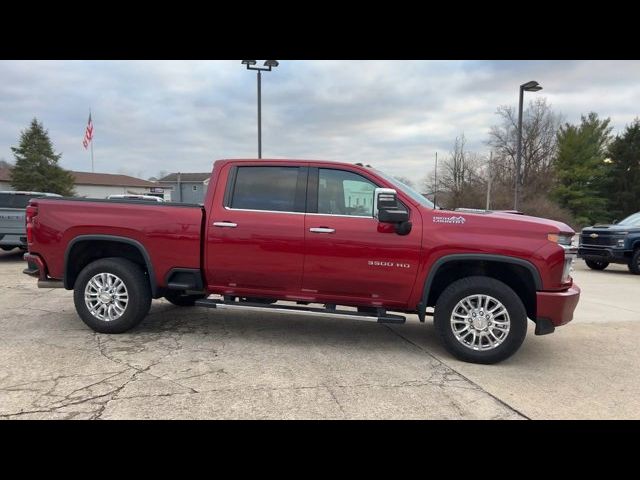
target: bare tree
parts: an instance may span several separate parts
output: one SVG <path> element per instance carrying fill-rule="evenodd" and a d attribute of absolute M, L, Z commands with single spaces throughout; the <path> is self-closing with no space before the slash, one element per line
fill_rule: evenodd
<path fill-rule="evenodd" d="M 0 159 L 0 168 L 11 168 L 13 165 L 5 160 L 6 159 Z"/>
<path fill-rule="evenodd" d="M 452 209 L 460 207 L 481 208 L 484 204 L 484 187 L 486 183 L 482 169 L 483 160 L 477 153 L 466 150 L 466 138 L 463 134 L 455 139 L 452 150 L 449 154 L 439 165 L 436 185 L 435 169 L 426 175 L 421 182 L 422 193 L 433 200 L 437 191 L 437 205 Z"/>
<path fill-rule="evenodd" d="M 454 142 L 453 148 L 448 157 L 443 163 L 442 171 L 440 176 L 439 185 L 446 193 L 447 205 L 450 208 L 467 207 L 476 207 L 478 202 L 477 196 L 479 190 L 478 187 L 484 183 L 479 172 L 480 158 L 478 154 L 466 150 L 466 140 L 463 133 L 461 137 L 457 137 Z"/>
<path fill-rule="evenodd" d="M 397 175 L 399 176 L 394 176 L 395 179 L 408 186 L 412 188 L 414 187 L 414 184 L 412 180 L 411 180 L 407 177 Z"/>
<path fill-rule="evenodd" d="M 531 194 L 548 189 L 550 185 L 552 165 L 557 149 L 557 133 L 562 121 L 561 115 L 554 112 L 543 96 L 530 103 L 523 115 L 521 181 L 523 192 Z M 496 112 L 500 118 L 500 124 L 491 127 L 489 144 L 494 152 L 493 170 L 496 178 L 504 185 L 514 186 L 516 165 L 518 124 L 518 113 L 514 106 L 500 106 Z"/>

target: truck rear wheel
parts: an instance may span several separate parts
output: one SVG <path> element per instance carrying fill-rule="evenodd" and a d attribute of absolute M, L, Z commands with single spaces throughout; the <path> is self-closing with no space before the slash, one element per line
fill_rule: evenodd
<path fill-rule="evenodd" d="M 436 329 L 447 350 L 460 360 L 473 363 L 490 364 L 499 362 L 513 355 L 523 343 L 527 330 L 527 316 L 525 308 L 520 298 L 509 286 L 491 277 L 473 276 L 458 280 L 448 286 L 440 296 L 436 304 L 434 319 Z"/>
<path fill-rule="evenodd" d="M 631 273 L 638 275 L 640 275 L 640 248 L 636 248 L 632 257 L 628 264 L 628 268 Z"/>
<path fill-rule="evenodd" d="M 203 294 L 188 295 L 181 291 L 167 291 L 164 296 L 165 299 L 174 305 L 179 306 L 194 306 L 196 301 L 202 299 L 206 298 L 207 296 Z"/>
<path fill-rule="evenodd" d="M 602 261 L 596 260 L 585 260 L 586 265 L 591 269 L 596 270 L 602 270 L 606 269 L 609 264 L 609 262 Z"/>
<path fill-rule="evenodd" d="M 96 332 L 105 333 L 124 333 L 139 324 L 148 312 L 151 304 L 151 293 L 148 279 L 140 266 L 126 259 L 113 257 L 96 260 L 85 267 L 79 274 L 74 286 L 74 302 L 77 312 L 83 321 Z"/>

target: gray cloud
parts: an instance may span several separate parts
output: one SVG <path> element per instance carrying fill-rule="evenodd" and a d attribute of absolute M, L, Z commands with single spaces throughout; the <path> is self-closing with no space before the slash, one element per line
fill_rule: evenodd
<path fill-rule="evenodd" d="M 313 158 L 370 163 L 393 174 L 401 174 L 417 180 L 431 170 L 436 150 L 444 157 L 456 136 L 464 131 L 469 148 L 484 152 L 489 128 L 498 120 L 494 113 L 500 104 L 516 104 L 518 84 L 535 78 L 545 87 L 542 92 L 526 96 L 543 95 L 571 123 L 591 110 L 611 119 L 616 132 L 640 114 L 640 61 L 622 61 L 283 61 L 276 70 L 263 76 L 263 157 Z M 121 172 L 146 177 L 161 171 L 208 171 L 216 158 L 256 157 L 256 74 L 246 70 L 236 61 L 1 61 L 0 66 L 0 158 L 14 160 L 9 147 L 17 144 L 20 132 L 35 115 L 48 128 L 56 149 L 62 153 L 62 166 L 75 170 L 90 170 L 89 154 L 81 145 L 90 106 L 95 126 L 95 155 L 97 171 L 116 173 Z"/>

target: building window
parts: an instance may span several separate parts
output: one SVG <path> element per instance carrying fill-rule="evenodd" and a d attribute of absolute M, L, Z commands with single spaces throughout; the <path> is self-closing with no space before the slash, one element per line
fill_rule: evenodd
<path fill-rule="evenodd" d="M 197 191 L 198 189 L 197 185 L 193 185 L 192 188 L 193 191 Z"/>

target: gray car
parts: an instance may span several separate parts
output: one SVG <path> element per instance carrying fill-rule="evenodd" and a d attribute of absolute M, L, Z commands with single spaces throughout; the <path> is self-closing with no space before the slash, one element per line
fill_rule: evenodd
<path fill-rule="evenodd" d="M 27 246 L 25 226 L 25 209 L 30 199 L 40 197 L 60 197 L 60 195 L 51 193 L 16 191 L 0 191 L 0 249 L 7 251 L 18 247 L 26 251 Z"/>

